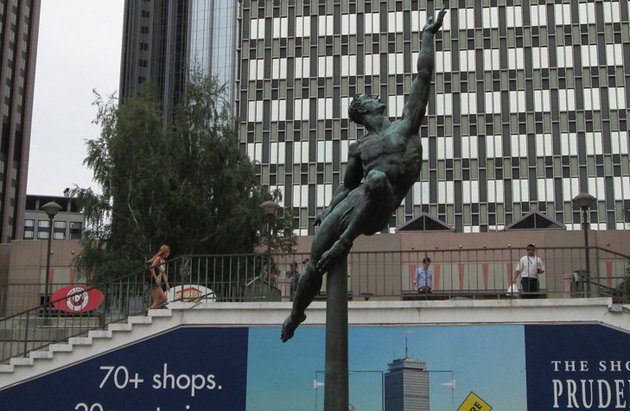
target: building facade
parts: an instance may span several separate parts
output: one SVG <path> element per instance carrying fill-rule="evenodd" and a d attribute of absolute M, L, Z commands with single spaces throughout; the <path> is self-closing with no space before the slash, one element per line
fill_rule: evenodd
<path fill-rule="evenodd" d="M 236 79 L 237 15 L 238 7 L 236 2 L 227 0 L 147 0 L 143 1 L 127 0 L 125 4 L 124 29 L 121 65 L 120 95 L 123 100 L 137 95 L 143 83 L 149 80 L 163 105 L 165 125 L 172 119 L 174 107 L 179 101 L 189 70 L 194 68 L 206 75 L 216 76 L 220 84 L 226 84 L 226 101 L 233 101 Z"/>
<path fill-rule="evenodd" d="M 434 86 L 420 136 L 424 150 L 421 177 L 392 217 L 389 231 L 424 212 L 448 224 L 458 232 L 500 231 L 530 212 L 539 212 L 571 229 L 580 229 L 580 214 L 570 202 L 579 192 L 588 192 L 597 198 L 590 211 L 591 228 L 600 230 L 629 229 L 623 212 L 630 207 L 630 159 L 628 153 L 628 109 L 630 105 L 630 10 L 626 1 L 461 0 L 453 2 L 435 39 L 436 55 Z M 428 15 L 435 15 L 440 4 L 432 1 L 388 0 L 377 2 L 323 0 L 318 2 L 262 1 L 242 1 L 238 100 L 241 146 L 258 165 L 257 174 L 261 185 L 284 192 L 284 205 L 295 209 L 295 227 L 301 235 L 312 234 L 315 217 L 325 208 L 343 177 L 349 145 L 363 134 L 363 128 L 348 120 L 347 109 L 353 95 L 363 92 L 378 94 L 387 103 L 391 119 L 400 117 L 415 70 L 421 31 Z"/>
<path fill-rule="evenodd" d="M 48 240 L 50 233 L 50 219 L 44 210 L 42 210 L 42 206 L 49 202 L 54 201 L 62 207 L 53 219 L 53 240 L 80 240 L 85 227 L 84 224 L 84 216 L 77 204 L 75 198 L 51 196 L 27 195 L 26 202 L 26 208 L 24 216 L 23 240 Z"/>
<path fill-rule="evenodd" d="M 25 203 L 33 101 L 33 93 L 40 10 L 40 0 L 0 0 L 0 79 L 2 83 L 0 90 L 0 103 L 2 107 L 2 128 L 0 136 L 0 243 L 9 242 L 13 239 L 22 239 L 22 225 Z"/>

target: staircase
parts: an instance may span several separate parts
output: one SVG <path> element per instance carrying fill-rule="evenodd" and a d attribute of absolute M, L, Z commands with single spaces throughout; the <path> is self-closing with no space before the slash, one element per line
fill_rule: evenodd
<path fill-rule="evenodd" d="M 175 308 L 149 310 L 146 316 L 130 316 L 125 323 L 111 323 L 105 329 L 88 331 L 86 336 L 72 337 L 61 343 L 52 344 L 41 350 L 30 351 L 26 357 L 12 357 L 8 364 L 0 364 L 0 391 L 16 383 L 31 379 L 100 355 L 164 332 L 170 329 L 177 327 L 179 323 L 173 314 L 175 310 L 188 309 L 190 304 L 182 303 L 174 303 Z"/>

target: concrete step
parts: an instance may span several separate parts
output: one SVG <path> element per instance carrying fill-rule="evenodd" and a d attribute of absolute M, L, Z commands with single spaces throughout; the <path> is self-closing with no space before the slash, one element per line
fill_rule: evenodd
<path fill-rule="evenodd" d="M 14 370 L 14 366 L 10 364 L 1 364 L 0 367 L 0 373 L 12 373 Z"/>
<path fill-rule="evenodd" d="M 29 366 L 33 365 L 34 361 L 32 358 L 26 357 L 15 357 L 10 359 L 10 365 L 17 366 Z"/>
<path fill-rule="evenodd" d="M 88 332 L 88 337 L 95 338 L 112 338 L 112 331 L 110 330 L 92 330 Z"/>
<path fill-rule="evenodd" d="M 51 344 L 49 347 L 49 351 L 54 353 L 55 352 L 71 352 L 72 350 L 72 345 L 70 344 L 58 343 L 60 344 Z"/>
<path fill-rule="evenodd" d="M 132 317 L 128 317 L 128 323 L 131 324 L 151 324 L 152 322 L 152 318 L 148 316 L 130 316 Z"/>
<path fill-rule="evenodd" d="M 68 341 L 68 343 L 74 346 L 76 345 L 79 346 L 79 345 L 83 346 L 87 345 L 91 345 L 93 341 L 91 337 L 71 337 Z"/>
<path fill-rule="evenodd" d="M 172 310 L 170 309 L 150 309 L 147 314 L 151 317 L 171 317 L 172 315 Z"/>
<path fill-rule="evenodd" d="M 133 324 L 127 323 L 113 323 L 108 326 L 108 330 L 113 331 L 131 331 L 133 327 Z"/>
<path fill-rule="evenodd" d="M 49 351 L 32 351 L 29 353 L 29 357 L 33 359 L 52 359 L 53 357 L 53 352 Z"/>

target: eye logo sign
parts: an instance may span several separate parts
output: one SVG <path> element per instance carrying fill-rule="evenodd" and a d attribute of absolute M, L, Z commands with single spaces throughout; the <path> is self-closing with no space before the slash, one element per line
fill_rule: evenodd
<path fill-rule="evenodd" d="M 68 286 L 56 291 L 51 297 L 54 307 L 61 311 L 71 313 L 84 313 L 92 311 L 99 307 L 102 303 L 104 298 L 102 293 L 97 289 L 88 287 L 87 285 L 75 285 L 71 286 Z"/>

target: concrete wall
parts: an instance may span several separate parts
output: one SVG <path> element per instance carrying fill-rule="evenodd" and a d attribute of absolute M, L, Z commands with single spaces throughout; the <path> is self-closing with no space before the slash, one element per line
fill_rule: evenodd
<path fill-rule="evenodd" d="M 488 248 L 503 248 L 509 246 L 516 248 L 525 248 L 528 243 L 535 243 L 539 248 L 550 247 L 584 247 L 584 237 L 582 231 L 555 230 L 516 230 L 476 233 L 432 232 L 400 232 L 393 234 L 376 234 L 372 236 L 361 236 L 354 241 L 353 252 L 385 251 L 431 251 L 437 249 L 457 249 L 461 245 L 463 249 L 472 248 L 480 248 L 484 245 Z M 589 246 L 600 247 L 622 254 L 630 255 L 630 230 L 610 230 L 608 231 L 589 231 Z M 296 253 L 309 253 L 313 240 L 313 236 L 298 237 Z"/>
<path fill-rule="evenodd" d="M 40 305 L 40 296 L 44 290 L 41 284 L 45 283 L 47 240 L 17 240 L 7 244 L 0 245 L 0 315 L 7 315 Z M 52 292 L 68 283 L 73 283 L 76 279 L 76 271 L 72 265 L 73 258 L 80 251 L 79 240 L 52 240 L 51 244 L 50 269 L 49 280 Z"/>

